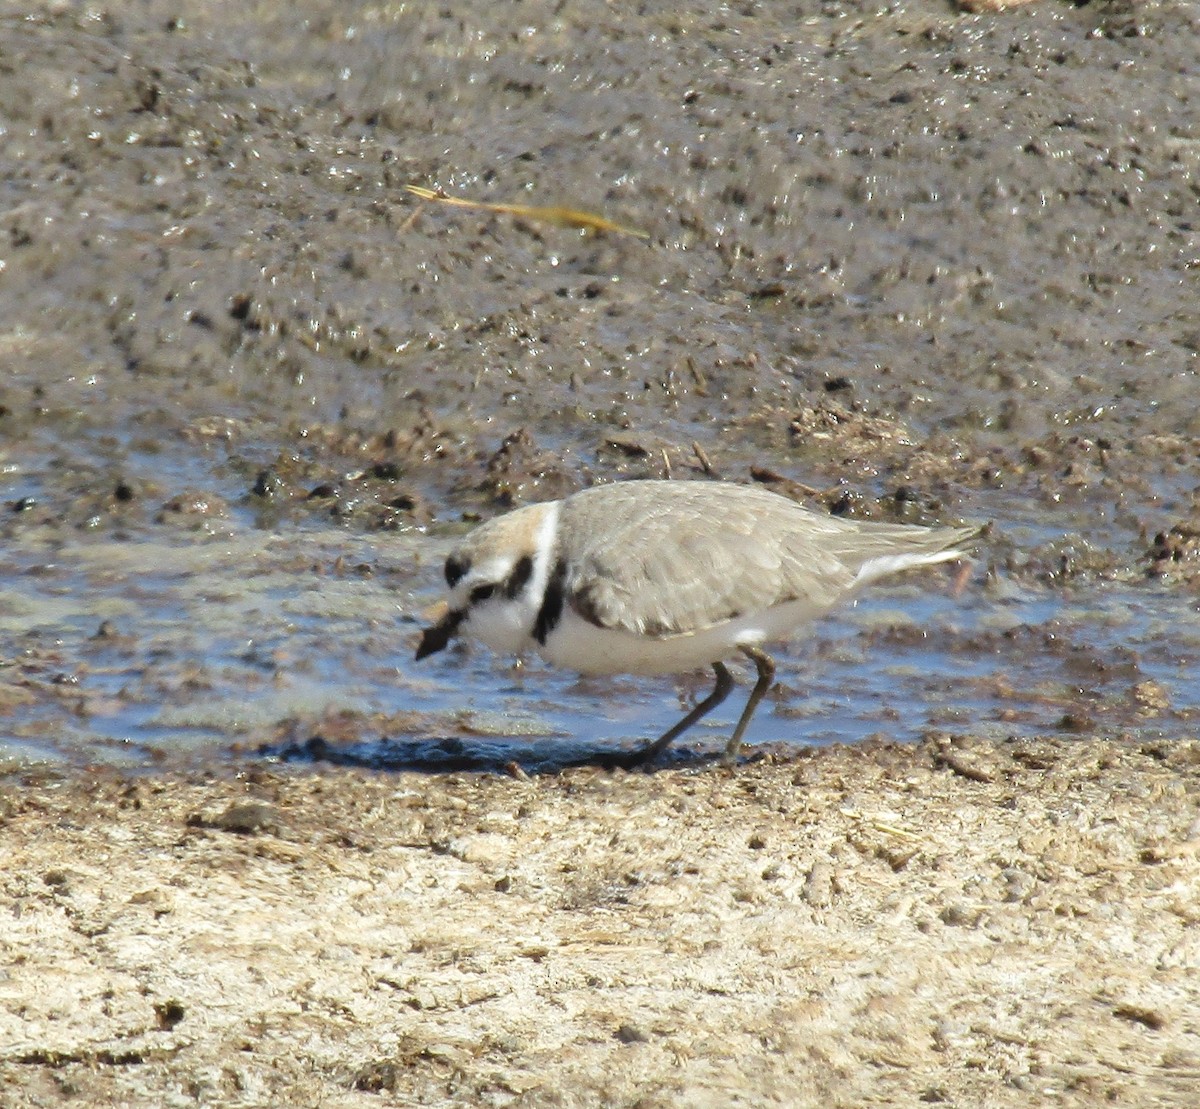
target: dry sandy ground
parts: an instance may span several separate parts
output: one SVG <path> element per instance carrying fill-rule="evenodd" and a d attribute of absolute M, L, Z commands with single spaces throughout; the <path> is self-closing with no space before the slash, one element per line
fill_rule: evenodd
<path fill-rule="evenodd" d="M 944 739 L 917 747 L 879 746 L 761 757 L 732 776 L 703 765 L 624 775 L 586 767 L 540 777 L 390 775 L 345 769 L 251 770 L 238 778 L 34 783 L 0 796 L 0 850 L 5 860 L 0 908 L 0 1103 L 10 1107 L 54 1104 L 350 1106 L 403 1104 L 576 1105 L 1194 1105 L 1200 1102 L 1200 744 L 1057 741 L 980 746 Z"/>

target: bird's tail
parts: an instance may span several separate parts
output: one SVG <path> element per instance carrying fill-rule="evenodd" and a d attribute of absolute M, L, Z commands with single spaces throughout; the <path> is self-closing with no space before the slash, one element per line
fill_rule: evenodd
<path fill-rule="evenodd" d="M 856 585 L 866 584 L 906 569 L 969 557 L 971 544 L 984 530 L 984 526 L 929 528 L 904 525 L 879 525 L 867 533 L 857 535 L 853 551 L 839 552 L 844 560 L 857 564 Z"/>

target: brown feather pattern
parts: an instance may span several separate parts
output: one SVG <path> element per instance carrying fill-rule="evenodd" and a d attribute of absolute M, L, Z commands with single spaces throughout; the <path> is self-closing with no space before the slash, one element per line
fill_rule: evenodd
<path fill-rule="evenodd" d="M 568 601 L 579 615 L 598 627 L 617 628 L 645 636 L 662 637 L 692 633 L 750 612 L 801 598 L 819 609 L 831 606 L 850 589 L 863 565 L 872 558 L 908 554 L 936 554 L 969 539 L 978 529 L 912 527 L 841 519 L 813 512 L 779 495 L 751 486 L 702 482 L 647 482 L 631 481 L 588 489 L 563 502 L 559 535 L 569 535 L 574 562 L 565 584 Z M 649 484 L 656 485 L 655 496 L 647 496 Z"/>

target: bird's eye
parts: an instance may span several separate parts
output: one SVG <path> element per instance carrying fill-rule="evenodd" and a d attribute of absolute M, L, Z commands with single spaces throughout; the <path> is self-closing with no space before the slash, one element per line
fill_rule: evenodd
<path fill-rule="evenodd" d="M 491 583 L 478 586 L 471 590 L 469 597 L 471 603 L 477 603 L 485 601 L 491 598 L 495 592 L 496 588 L 495 584 L 489 584 Z"/>

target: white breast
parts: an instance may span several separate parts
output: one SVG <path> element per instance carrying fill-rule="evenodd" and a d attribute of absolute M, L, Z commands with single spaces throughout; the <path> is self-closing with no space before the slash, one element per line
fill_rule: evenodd
<path fill-rule="evenodd" d="M 714 626 L 699 632 L 662 638 L 643 637 L 621 630 L 600 628 L 588 622 L 567 607 L 559 623 L 538 651 L 549 663 L 592 675 L 626 673 L 647 675 L 677 673 L 700 668 L 734 655 L 741 644 L 753 645 L 785 639 L 799 628 L 827 610 L 800 599 Z"/>

